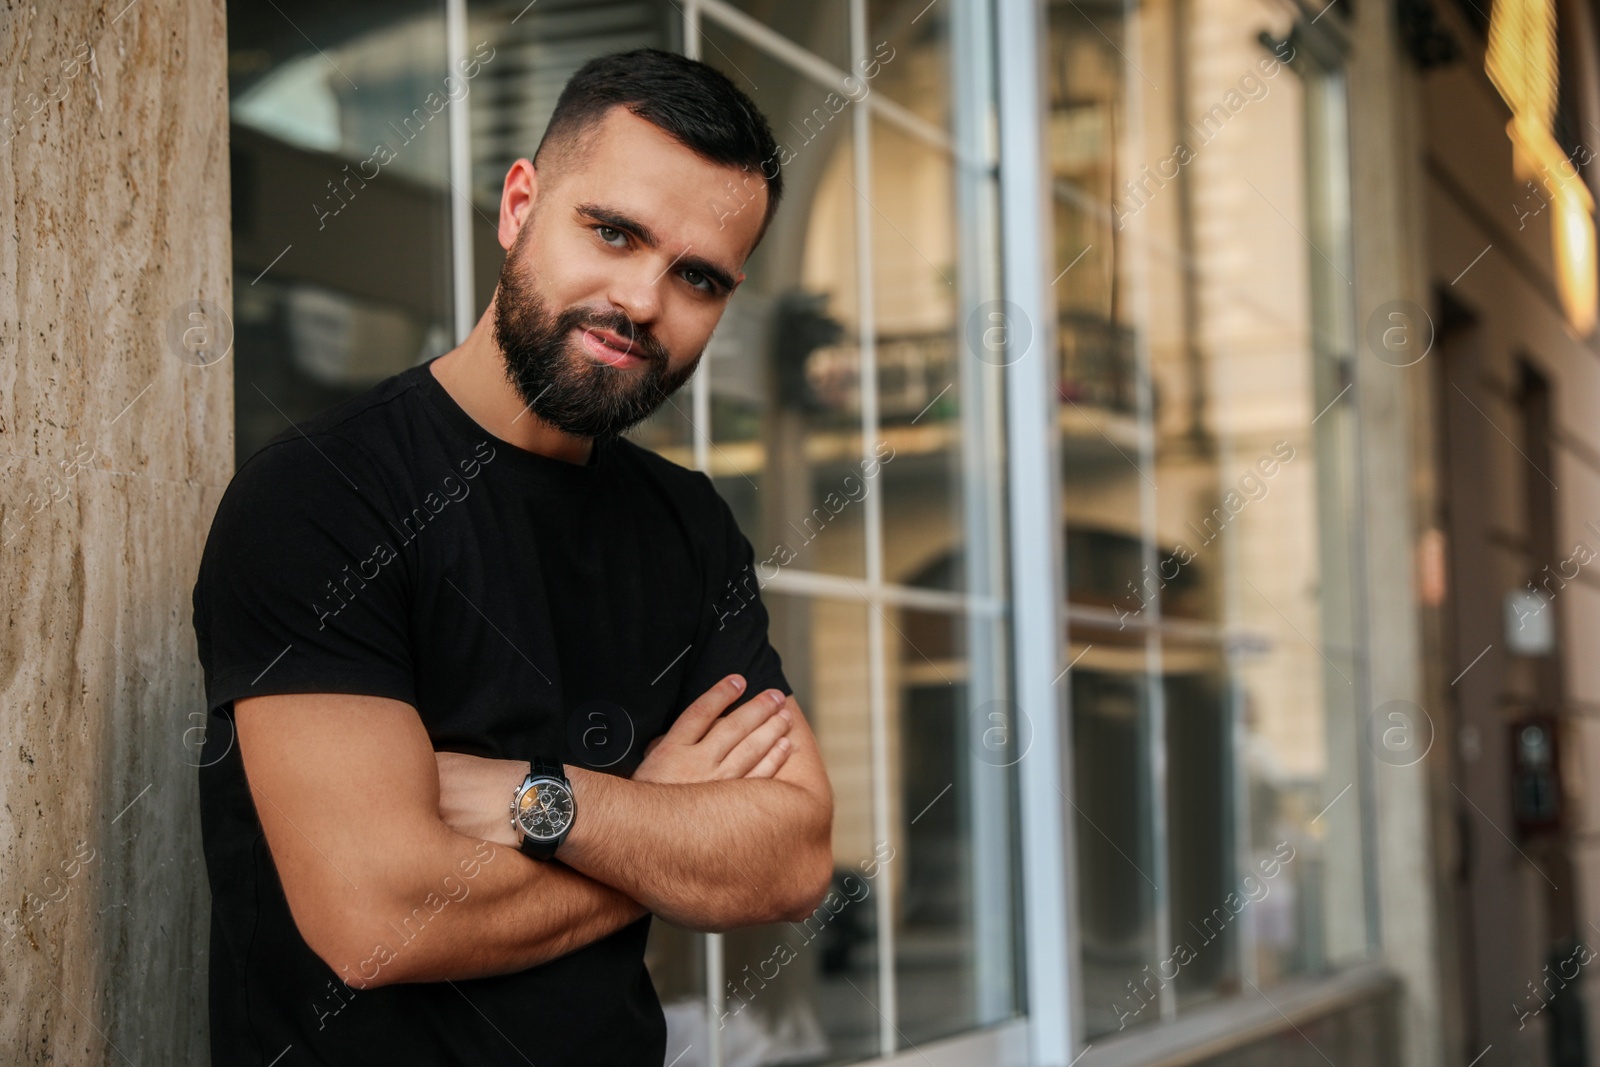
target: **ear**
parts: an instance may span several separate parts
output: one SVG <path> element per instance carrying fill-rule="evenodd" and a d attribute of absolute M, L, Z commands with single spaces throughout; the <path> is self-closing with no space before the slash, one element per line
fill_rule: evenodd
<path fill-rule="evenodd" d="M 504 180 L 497 233 L 499 243 L 508 251 L 512 248 L 523 226 L 527 224 L 538 196 L 538 175 L 531 161 L 526 158 L 519 158 L 511 166 Z"/>
<path fill-rule="evenodd" d="M 730 297 L 746 279 L 746 273 L 741 270 L 735 278 L 733 286 L 729 293 Z"/>

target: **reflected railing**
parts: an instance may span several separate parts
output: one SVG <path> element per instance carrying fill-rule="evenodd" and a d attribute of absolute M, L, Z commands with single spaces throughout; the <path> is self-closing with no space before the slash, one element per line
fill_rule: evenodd
<path fill-rule="evenodd" d="M 1063 309 L 1058 315 L 1059 387 L 1061 401 L 1131 416 L 1137 413 L 1137 372 L 1134 329 L 1098 314 Z"/>

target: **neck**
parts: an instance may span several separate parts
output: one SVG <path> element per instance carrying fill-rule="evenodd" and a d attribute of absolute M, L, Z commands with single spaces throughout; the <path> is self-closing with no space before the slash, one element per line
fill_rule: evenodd
<path fill-rule="evenodd" d="M 572 436 L 548 424 L 527 408 L 520 394 L 507 377 L 504 356 L 495 341 L 493 327 L 495 306 L 493 301 L 465 340 L 458 346 L 432 362 L 431 373 L 470 417 L 488 432 L 510 444 L 528 451 L 579 465 L 587 464 L 593 445 L 593 438 Z"/>

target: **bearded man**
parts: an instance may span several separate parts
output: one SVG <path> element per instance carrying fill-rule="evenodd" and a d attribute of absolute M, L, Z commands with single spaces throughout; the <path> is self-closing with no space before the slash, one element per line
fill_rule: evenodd
<path fill-rule="evenodd" d="M 463 344 L 279 435 L 238 469 L 215 515 L 192 600 L 210 718 L 200 780 L 204 847 L 213 896 L 209 992 L 215 1064 L 661 1066 L 665 1020 L 642 957 L 652 915 L 701 932 L 810 916 L 830 881 L 832 796 L 817 747 L 767 636 L 768 617 L 752 587 L 753 550 L 711 481 L 622 437 L 689 379 L 779 201 L 782 186 L 771 129 L 750 100 L 710 66 L 645 49 L 590 61 L 566 85 L 533 160 L 518 159 L 504 179 L 497 236 L 508 251 L 492 303 Z M 733 182 L 741 209 L 713 211 Z"/>

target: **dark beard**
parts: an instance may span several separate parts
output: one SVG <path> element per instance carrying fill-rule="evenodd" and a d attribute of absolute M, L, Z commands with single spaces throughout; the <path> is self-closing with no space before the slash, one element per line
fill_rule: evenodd
<path fill-rule="evenodd" d="M 676 372 L 670 370 L 668 352 L 646 327 L 639 328 L 619 310 L 600 311 L 572 306 L 553 316 L 545 302 L 514 266 L 516 247 L 502 264 L 494 325 L 495 337 L 505 359 L 508 378 L 533 414 L 557 429 L 575 436 L 593 438 L 619 435 L 651 415 L 693 375 L 701 356 Z M 625 370 L 593 361 L 569 336 L 574 328 L 604 329 L 631 340 L 633 353 L 649 360 L 646 366 Z"/>

